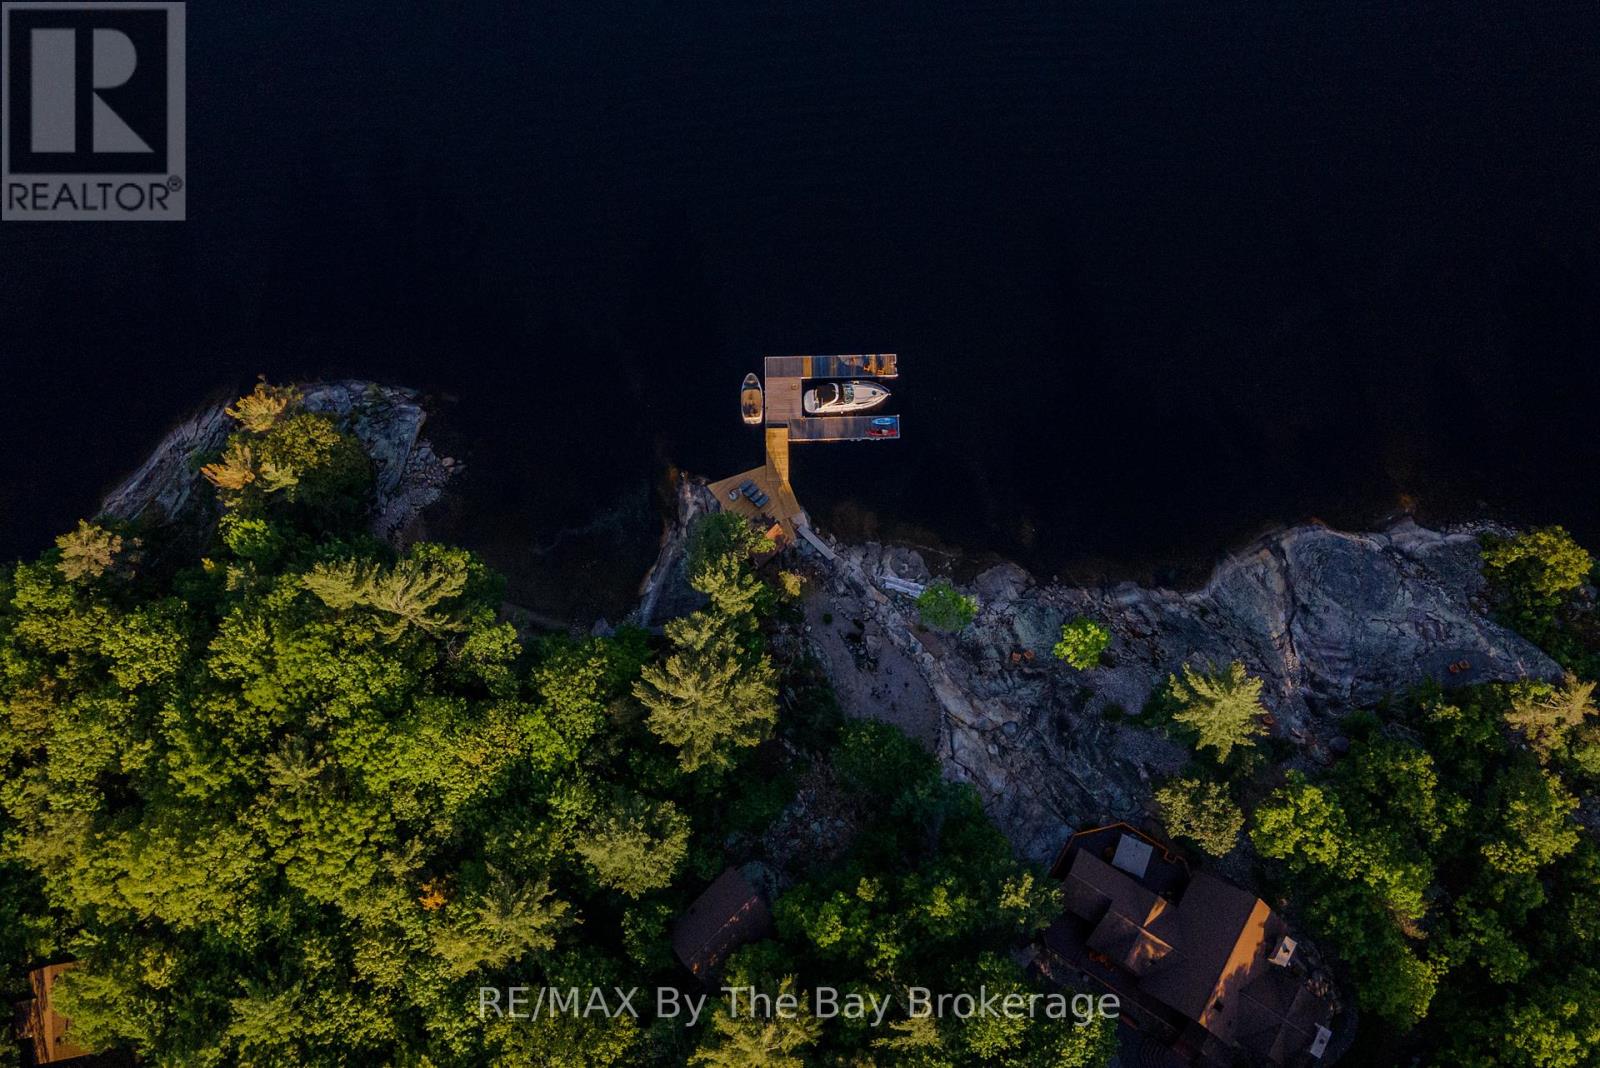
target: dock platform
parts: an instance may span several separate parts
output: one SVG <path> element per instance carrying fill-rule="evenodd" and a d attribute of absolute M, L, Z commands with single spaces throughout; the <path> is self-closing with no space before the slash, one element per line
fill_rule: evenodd
<path fill-rule="evenodd" d="M 899 375 L 896 354 L 766 356 L 764 384 L 766 461 L 763 465 L 712 483 L 709 487 L 723 510 L 734 512 L 762 525 L 770 538 L 781 545 L 793 545 L 798 536 L 809 534 L 809 521 L 790 484 L 790 443 L 893 440 L 900 436 L 899 416 L 806 416 L 802 407 L 803 383 L 809 379 L 893 379 Z M 748 485 L 757 491 L 753 496 L 742 488 Z M 824 546 L 813 534 L 807 541 Z M 759 505 L 751 496 L 765 499 Z"/>

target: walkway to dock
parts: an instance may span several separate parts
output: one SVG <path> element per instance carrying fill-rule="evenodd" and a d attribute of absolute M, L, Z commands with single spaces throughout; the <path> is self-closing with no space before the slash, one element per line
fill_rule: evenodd
<path fill-rule="evenodd" d="M 794 494 L 790 481 L 789 438 L 787 428 L 769 427 L 765 430 L 766 446 L 766 462 L 761 466 L 711 484 L 710 489 L 723 509 L 762 523 L 774 539 L 781 533 L 783 544 L 793 544 L 797 535 L 796 526 L 806 521 L 806 516 Z M 744 485 L 752 485 L 767 500 L 759 506 L 750 494 L 741 490 Z"/>

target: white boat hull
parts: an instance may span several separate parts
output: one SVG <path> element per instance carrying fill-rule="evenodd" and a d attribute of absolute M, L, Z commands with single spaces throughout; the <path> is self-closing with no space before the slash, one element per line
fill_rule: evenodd
<path fill-rule="evenodd" d="M 803 409 L 807 415 L 857 414 L 875 409 L 890 398 L 890 391 L 877 383 L 861 381 L 851 381 L 840 383 L 830 383 L 805 390 L 802 399 Z"/>

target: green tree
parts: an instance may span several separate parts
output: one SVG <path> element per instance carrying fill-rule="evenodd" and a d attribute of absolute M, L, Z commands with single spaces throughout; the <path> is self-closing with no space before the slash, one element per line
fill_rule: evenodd
<path fill-rule="evenodd" d="M 1484 574 L 1506 620 L 1529 638 L 1548 647 L 1559 647 L 1558 615 L 1593 569 L 1593 558 L 1559 525 L 1531 530 L 1509 538 L 1493 537 L 1484 538 L 1483 557 Z"/>
<path fill-rule="evenodd" d="M 1062 625 L 1061 638 L 1053 648 L 1053 654 L 1076 669 L 1085 670 L 1095 667 L 1111 641 L 1111 632 L 1100 623 L 1086 617 L 1080 616 Z"/>
<path fill-rule="evenodd" d="M 804 1052 L 815 1045 L 821 1033 L 821 1024 L 810 1012 L 808 999 L 801 995 L 801 1008 L 786 1017 L 774 1012 L 769 1016 L 751 1013 L 747 1001 L 740 1004 L 740 1015 L 734 1016 L 726 1003 L 712 1016 L 706 1037 L 690 1058 L 690 1063 L 708 1068 L 805 1068 Z M 795 981 L 791 975 L 783 979 L 777 992 L 781 996 L 795 996 Z"/>
<path fill-rule="evenodd" d="M 1268 732 L 1262 721 L 1265 710 L 1260 701 L 1262 680 L 1249 675 L 1241 662 L 1234 660 L 1224 672 L 1198 673 L 1186 664 L 1181 677 L 1169 676 L 1169 696 L 1177 706 L 1172 718 L 1197 732 L 1196 748 L 1214 748 L 1219 763 L 1225 762 L 1235 747 L 1254 745 L 1254 739 Z"/>
<path fill-rule="evenodd" d="M 1245 821 L 1244 813 L 1222 784 L 1188 778 L 1172 780 L 1156 792 L 1155 799 L 1161 810 L 1164 822 L 1169 832 L 1195 842 L 1200 848 L 1214 856 L 1222 857 L 1234 848 Z"/>
<path fill-rule="evenodd" d="M 742 654 L 731 635 L 698 612 L 701 618 L 675 621 L 666 628 L 675 649 L 662 664 L 646 665 L 632 691 L 648 711 L 647 722 L 650 730 L 679 751 L 679 763 L 684 771 L 731 766 L 733 748 L 754 746 L 766 738 L 777 718 L 776 671 L 765 656 L 750 661 Z"/>
<path fill-rule="evenodd" d="M 364 606 L 378 614 L 377 630 L 386 638 L 394 641 L 412 627 L 432 635 L 465 628 L 458 619 L 434 610 L 464 593 L 469 577 L 469 561 L 463 553 L 437 550 L 442 547 L 419 547 L 389 570 L 357 560 L 317 564 L 302 578 L 303 585 L 329 607 L 341 611 Z"/>
<path fill-rule="evenodd" d="M 1531 874 L 1570 852 L 1579 842 L 1579 828 L 1571 818 L 1578 806 L 1578 800 L 1565 787 L 1556 775 L 1529 762 L 1515 765 L 1496 781 L 1491 802 L 1497 817 L 1490 840 L 1481 849 L 1484 860 L 1493 868 L 1507 874 Z"/>
<path fill-rule="evenodd" d="M 962 594 L 948 581 L 940 579 L 928 584 L 917 599 L 917 605 L 922 623 L 930 628 L 953 633 L 961 630 L 973 621 L 978 611 L 978 602 L 973 598 Z"/>
<path fill-rule="evenodd" d="M 604 816 L 590 825 L 576 843 L 576 850 L 600 883 L 632 898 L 669 885 L 675 872 L 687 853 L 690 831 L 689 822 L 670 801 L 654 802 L 630 793 L 618 799 Z"/>
<path fill-rule="evenodd" d="M 555 898 L 547 877 L 525 882 L 489 867 L 487 884 L 475 899 L 452 909 L 448 924 L 434 929 L 434 951 L 446 962 L 446 974 L 459 977 L 476 971 L 501 969 L 530 952 L 547 951 L 554 947 L 557 934 L 570 922 L 568 904 Z"/>
<path fill-rule="evenodd" d="M 725 555 L 708 560 L 693 576 L 691 585 L 710 599 L 713 613 L 725 620 L 740 620 L 752 616 L 765 588 L 740 559 L 732 555 Z"/>
<path fill-rule="evenodd" d="M 770 549 L 771 545 L 755 527 L 741 515 L 730 512 L 717 512 L 699 517 L 691 527 L 686 558 L 686 570 L 691 582 L 705 570 L 707 566 L 731 559 L 742 563 L 754 555 Z"/>

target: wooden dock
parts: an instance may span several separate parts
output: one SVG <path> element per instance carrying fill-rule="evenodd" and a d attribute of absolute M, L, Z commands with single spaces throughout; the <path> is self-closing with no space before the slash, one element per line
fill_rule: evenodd
<path fill-rule="evenodd" d="M 795 496 L 790 481 L 789 436 L 787 428 L 770 426 L 765 429 L 766 462 L 761 466 L 713 483 L 709 487 L 723 510 L 734 512 L 762 525 L 770 538 L 782 545 L 793 544 L 797 535 L 797 526 L 806 523 L 807 517 Z M 747 483 L 754 485 L 768 500 L 759 505 L 739 488 Z"/>
<path fill-rule="evenodd" d="M 765 464 L 711 484 L 710 488 L 722 509 L 743 515 L 764 527 L 769 537 L 781 545 L 793 545 L 798 535 L 811 534 L 807 541 L 823 545 L 809 529 L 809 521 L 790 485 L 790 447 L 792 443 L 893 440 L 900 436 L 899 416 L 805 416 L 801 403 L 805 380 L 898 377 L 896 354 L 773 356 L 765 358 Z"/>
<path fill-rule="evenodd" d="M 769 428 L 780 426 L 788 428 L 790 441 L 797 443 L 850 441 L 893 440 L 901 436 L 898 416 L 891 427 L 877 421 L 887 417 L 870 415 L 810 417 L 804 413 L 802 400 L 805 380 L 881 378 L 890 379 L 898 377 L 897 354 L 864 354 L 860 355 L 767 357 L 765 361 L 766 423 Z"/>

